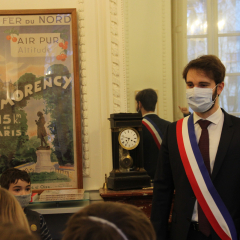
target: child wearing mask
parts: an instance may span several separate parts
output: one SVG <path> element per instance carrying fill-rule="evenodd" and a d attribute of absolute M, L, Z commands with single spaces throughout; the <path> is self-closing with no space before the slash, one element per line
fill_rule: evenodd
<path fill-rule="evenodd" d="M 42 240 L 52 240 L 52 238 L 50 234 L 45 221 L 42 215 L 38 213 L 27 208 L 28 205 L 31 199 L 31 183 L 30 178 L 27 172 L 25 171 L 14 168 L 10 168 L 3 172 L 0 179 L 0 183 L 1 187 L 6 189 L 14 195 L 20 204 L 24 211 L 28 220 L 31 231 L 36 233 L 40 236 Z"/>

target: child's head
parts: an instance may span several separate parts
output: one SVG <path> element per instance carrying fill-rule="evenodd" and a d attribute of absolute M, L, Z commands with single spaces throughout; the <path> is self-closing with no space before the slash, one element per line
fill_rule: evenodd
<path fill-rule="evenodd" d="M 156 238 L 154 230 L 152 225 L 150 221 L 144 213 L 138 208 L 133 205 L 113 202 L 103 202 L 99 203 L 91 204 L 73 215 L 69 220 L 66 228 L 64 232 L 63 240 L 71 239 L 72 240 L 95 240 L 99 239 L 112 240 L 155 240 Z"/>
<path fill-rule="evenodd" d="M 1 240 L 35 240 L 39 240 L 39 239 L 35 234 L 31 234 L 25 230 L 25 229 L 21 227 L 17 227 L 15 224 L 9 223 L 1 224 L 0 222 L 0 232 Z"/>
<path fill-rule="evenodd" d="M 8 169 L 2 173 L 0 180 L 0 184 L 2 188 L 4 188 L 8 190 L 13 194 L 17 196 L 20 195 L 27 195 L 31 193 L 31 183 L 30 178 L 27 172 L 23 170 L 20 170 L 16 168 L 10 168 Z"/>
<path fill-rule="evenodd" d="M 11 223 L 15 225 L 15 227 L 20 227 L 25 229 L 29 234 L 31 233 L 27 219 L 19 203 L 15 197 L 5 189 L 4 188 L 0 188 L 0 223 L 3 224 L 7 223 Z"/>

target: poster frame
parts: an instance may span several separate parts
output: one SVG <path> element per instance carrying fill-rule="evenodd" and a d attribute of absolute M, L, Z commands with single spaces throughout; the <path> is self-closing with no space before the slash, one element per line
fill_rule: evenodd
<path fill-rule="evenodd" d="M 77 188 L 82 189 L 83 187 L 82 161 L 82 151 L 81 128 L 81 113 L 80 94 L 79 71 L 78 47 L 77 15 L 76 8 L 67 8 L 65 9 L 24 9 L 18 10 L 0 10 L 0 16 L 12 16 L 16 15 L 16 16 L 40 15 L 63 14 L 70 14 L 71 16 L 72 34 L 71 38 L 72 48 L 72 53 L 73 51 L 72 58 L 73 68 L 74 84 L 72 85 L 74 94 L 74 98 L 72 108 L 75 114 L 75 129 L 74 133 L 76 143 L 74 146 L 74 151 L 77 164 L 73 166 L 77 172 Z M 35 192 L 39 192 L 36 189 Z M 44 188 L 40 191 L 45 190 Z"/>

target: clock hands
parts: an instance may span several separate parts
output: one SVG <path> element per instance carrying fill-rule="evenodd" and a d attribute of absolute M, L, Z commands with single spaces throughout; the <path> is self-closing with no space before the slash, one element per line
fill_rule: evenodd
<path fill-rule="evenodd" d="M 124 129 L 120 132 L 119 137 L 119 142 L 121 146 L 125 149 L 131 149 L 129 150 L 136 148 L 139 142 L 139 138 L 140 138 L 137 131 L 134 129 Z"/>
<path fill-rule="evenodd" d="M 128 145 L 128 143 L 131 138 L 130 138 L 123 136 L 121 137 L 123 138 L 127 138 L 128 139 L 127 143 Z"/>

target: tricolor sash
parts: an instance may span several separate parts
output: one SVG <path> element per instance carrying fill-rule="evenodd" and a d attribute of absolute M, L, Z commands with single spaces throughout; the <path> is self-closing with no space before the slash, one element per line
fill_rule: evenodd
<path fill-rule="evenodd" d="M 197 143 L 194 126 L 193 119 L 193 113 L 189 116 L 182 119 L 177 122 L 176 131 L 179 152 L 185 169 L 186 174 L 196 197 L 198 202 L 203 210 L 208 220 L 215 231 L 222 240 L 237 240 L 237 235 L 234 223 L 231 216 L 213 184 L 209 174 L 205 165 L 200 151 Z"/>
<path fill-rule="evenodd" d="M 142 120 L 142 124 L 144 124 L 147 129 L 148 129 L 152 136 L 158 148 L 159 150 L 162 142 L 162 134 L 158 127 L 157 126 L 151 119 L 146 116 Z"/>

